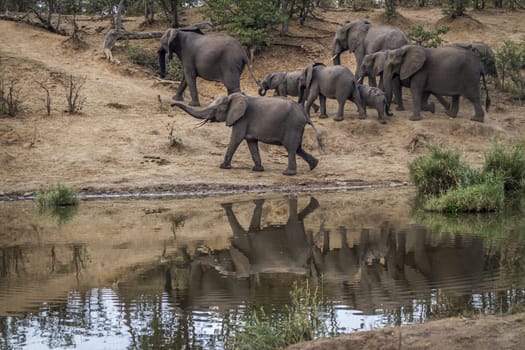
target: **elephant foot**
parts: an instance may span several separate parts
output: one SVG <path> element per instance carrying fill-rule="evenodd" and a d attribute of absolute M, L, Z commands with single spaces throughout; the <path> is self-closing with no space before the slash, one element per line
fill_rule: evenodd
<path fill-rule="evenodd" d="M 220 164 L 220 168 L 223 169 L 230 169 L 232 168 L 230 164 L 225 163 L 221 163 L 223 164 Z"/>
<path fill-rule="evenodd" d="M 426 103 L 428 104 L 424 105 L 422 109 L 425 111 L 431 112 L 433 115 L 435 112 L 435 105 L 432 101 L 431 103 Z"/>
<path fill-rule="evenodd" d="M 328 118 L 328 115 L 324 114 L 321 114 L 319 117 L 319 119 L 324 119 Z"/>
<path fill-rule="evenodd" d="M 313 160 L 309 162 L 310 171 L 311 170 L 312 170 L 316 168 L 319 162 L 318 160 L 314 158 L 315 159 L 311 159 Z"/>
<path fill-rule="evenodd" d="M 378 119 L 379 123 L 384 124 L 386 124 L 386 120 L 384 119 Z"/>
<path fill-rule="evenodd" d="M 343 116 L 336 116 L 335 118 L 334 116 L 334 121 L 343 121 L 344 120 Z"/>
<path fill-rule="evenodd" d="M 367 115 L 365 114 L 361 114 L 363 113 L 359 114 L 359 119 L 363 119 L 362 120 L 367 118 Z"/>
<path fill-rule="evenodd" d="M 484 121 L 484 117 L 482 116 L 475 116 L 470 119 L 473 121 L 479 122 L 483 123 Z"/>
<path fill-rule="evenodd" d="M 411 121 L 418 121 L 422 119 L 423 118 L 419 115 L 413 115 L 408 119 Z"/>
<path fill-rule="evenodd" d="M 296 171 L 295 169 L 291 169 L 287 168 L 283 173 L 283 175 L 290 176 L 296 175 Z"/>
<path fill-rule="evenodd" d="M 252 171 L 260 172 L 264 171 L 264 167 L 261 165 L 256 165 L 252 167 Z"/>
<path fill-rule="evenodd" d="M 319 106 L 314 104 L 312 107 L 315 113 L 317 113 L 319 111 L 320 107 Z"/>
<path fill-rule="evenodd" d="M 398 105 L 396 108 L 397 111 L 405 111 L 405 107 L 402 105 Z"/>
<path fill-rule="evenodd" d="M 191 106 L 200 106 L 200 102 L 198 101 L 192 101 L 188 104 Z"/>
<path fill-rule="evenodd" d="M 178 95 L 174 95 L 173 97 L 172 95 L 172 100 L 177 101 L 181 101 L 185 100 L 183 98 L 183 96 Z"/>
<path fill-rule="evenodd" d="M 222 208 L 223 207 L 225 209 L 231 209 L 233 204 L 230 202 L 226 202 L 228 203 L 222 203 L 220 204 Z"/>
<path fill-rule="evenodd" d="M 447 116 L 451 118 L 455 118 L 457 117 L 457 113 L 449 112 L 451 111 L 446 111 Z"/>

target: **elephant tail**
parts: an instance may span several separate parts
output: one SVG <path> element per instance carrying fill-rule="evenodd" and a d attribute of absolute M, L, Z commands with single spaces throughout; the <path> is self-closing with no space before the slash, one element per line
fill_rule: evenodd
<path fill-rule="evenodd" d="M 482 76 L 482 80 L 486 94 L 485 109 L 488 113 L 491 104 L 491 100 L 489 96 L 489 93 L 487 87 L 485 76 L 485 72 L 483 70 L 481 76 Z"/>
<path fill-rule="evenodd" d="M 261 90 L 264 90 L 264 88 L 262 85 L 261 81 L 256 78 L 251 66 L 251 65 L 246 55 L 245 65 L 247 66 L 249 73 L 249 74 L 259 88 L 259 94 L 261 94 Z M 263 95 L 262 95 L 260 96 L 265 96 Z M 266 94 L 266 91 L 265 92 Z"/>
<path fill-rule="evenodd" d="M 317 130 L 314 124 L 306 114 L 305 112 L 305 115 L 307 123 L 308 124 L 311 126 L 314 131 L 316 137 L 318 148 L 321 153 L 324 153 L 324 142 L 321 136 Z"/>

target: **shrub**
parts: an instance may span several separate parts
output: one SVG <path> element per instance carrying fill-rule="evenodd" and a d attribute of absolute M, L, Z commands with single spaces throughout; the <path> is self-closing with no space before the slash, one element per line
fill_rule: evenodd
<path fill-rule="evenodd" d="M 5 114 L 11 117 L 15 117 L 18 113 L 20 109 L 21 102 L 19 98 L 20 90 L 16 85 L 18 81 L 12 80 L 8 82 L 0 77 L 0 115 Z"/>
<path fill-rule="evenodd" d="M 74 77 L 73 75 L 69 75 L 65 80 L 64 84 L 65 86 L 67 104 L 67 108 L 66 112 L 71 115 L 78 113 L 81 111 L 86 100 L 86 97 L 81 94 L 81 91 L 86 81 L 86 77 Z"/>
<path fill-rule="evenodd" d="M 504 183 L 504 188 L 506 192 L 520 192 L 524 190 L 525 186 L 525 143 L 519 143 L 509 147 L 508 147 L 499 142 L 493 142 L 492 147 L 485 152 L 485 160 L 483 168 L 483 173 L 492 173 L 500 175 L 503 179 Z"/>
<path fill-rule="evenodd" d="M 496 174 L 488 173 L 483 176 L 482 182 L 466 187 L 462 187 L 452 188 L 441 195 L 428 198 L 424 205 L 425 210 L 450 213 L 469 212 L 482 212 L 497 211 L 503 208 L 505 199 L 504 182 L 502 177 Z"/>
<path fill-rule="evenodd" d="M 476 181 L 477 172 L 471 169 L 466 165 L 460 161 L 460 152 L 444 149 L 437 145 L 430 146 L 430 152 L 413 160 L 409 165 L 411 181 L 415 184 L 417 192 L 424 195 L 438 195 L 461 185 L 466 186 Z"/>
<path fill-rule="evenodd" d="M 522 72 L 523 68 L 525 68 L 525 44 L 508 41 L 504 41 L 504 44 L 496 52 L 495 56 L 497 69 L 499 73 L 498 85 L 503 89 L 514 93 L 516 98 L 521 100 L 521 99 L 525 98 L 525 77 Z M 509 79 L 512 84 L 510 88 L 507 85 Z"/>
<path fill-rule="evenodd" d="M 41 209 L 52 208 L 64 206 L 72 206 L 78 204 L 78 196 L 75 190 L 66 186 L 62 184 L 58 183 L 55 188 L 51 188 L 45 191 L 39 191 L 36 196 L 36 200 L 38 204 Z"/>
<path fill-rule="evenodd" d="M 407 36 L 411 43 L 425 47 L 436 47 L 441 46 L 446 42 L 441 36 L 447 33 L 451 29 L 446 26 L 441 26 L 437 27 L 435 31 L 428 30 L 422 25 L 418 25 L 413 27 L 407 32 Z"/>

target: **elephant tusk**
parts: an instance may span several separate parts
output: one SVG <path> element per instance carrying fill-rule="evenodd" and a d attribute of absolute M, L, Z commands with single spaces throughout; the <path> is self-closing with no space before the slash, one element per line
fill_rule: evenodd
<path fill-rule="evenodd" d="M 335 55 L 331 57 L 330 61 L 333 62 L 333 60 L 340 54 L 335 54 Z"/>

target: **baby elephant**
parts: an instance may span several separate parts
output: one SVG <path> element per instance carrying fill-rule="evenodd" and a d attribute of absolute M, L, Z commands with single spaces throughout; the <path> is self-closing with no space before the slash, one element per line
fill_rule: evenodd
<path fill-rule="evenodd" d="M 394 115 L 389 111 L 389 104 L 383 91 L 379 88 L 361 84 L 358 84 L 358 89 L 365 112 L 367 106 L 376 109 L 378 114 L 378 119 L 380 123 L 385 124 L 386 122 L 386 115 L 390 116 Z"/>

